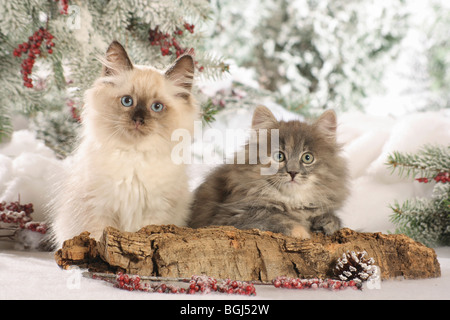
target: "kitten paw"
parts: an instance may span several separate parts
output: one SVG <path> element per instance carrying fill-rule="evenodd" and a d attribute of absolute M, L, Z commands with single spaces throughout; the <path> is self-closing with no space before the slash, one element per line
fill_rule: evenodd
<path fill-rule="evenodd" d="M 331 235 L 335 232 L 341 228 L 341 222 L 339 218 L 335 215 L 332 213 L 328 213 L 321 216 L 315 217 L 315 218 L 311 220 L 312 226 L 311 225 L 311 230 L 315 232 L 319 232 L 323 233 L 327 235 Z"/>
<path fill-rule="evenodd" d="M 306 228 L 304 226 L 300 225 L 296 225 L 292 228 L 291 232 L 291 236 L 294 237 L 301 239 L 310 239 L 310 235 Z"/>

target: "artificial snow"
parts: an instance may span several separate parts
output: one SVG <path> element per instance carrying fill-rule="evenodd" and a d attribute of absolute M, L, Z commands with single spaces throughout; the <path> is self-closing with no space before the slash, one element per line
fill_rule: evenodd
<path fill-rule="evenodd" d="M 131 292 L 114 288 L 104 281 L 86 278 L 81 274 L 84 270 L 76 268 L 69 270 L 62 270 L 56 264 L 52 253 L 45 252 L 7 251 L 0 252 L 0 299 L 53 299 L 57 300 L 74 299 L 113 299 L 122 300 L 135 299 L 158 300 L 221 300 L 225 299 L 242 300 L 276 300 L 280 299 L 289 300 L 327 299 L 331 300 L 374 299 L 450 299 L 450 247 L 436 249 L 441 267 L 441 278 L 411 280 L 395 279 L 383 281 L 370 287 L 365 285 L 362 291 L 349 289 L 337 291 L 331 291 L 324 289 L 309 289 L 301 290 L 277 288 L 270 285 L 255 285 L 256 293 L 254 297 L 213 293 L 201 295 L 147 293 L 135 291 Z"/>
<path fill-rule="evenodd" d="M 0 201 L 12 202 L 20 199 L 21 204 L 32 203 L 35 211 L 32 215 L 34 221 L 45 221 L 45 208 L 51 188 L 55 181 L 63 165 L 63 161 L 57 159 L 52 150 L 45 146 L 43 141 L 37 140 L 34 133 L 25 129 L 14 131 L 10 141 L 0 146 Z"/>

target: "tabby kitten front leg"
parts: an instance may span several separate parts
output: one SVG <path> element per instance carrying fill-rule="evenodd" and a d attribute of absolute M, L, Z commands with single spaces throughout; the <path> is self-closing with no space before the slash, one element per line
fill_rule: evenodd
<path fill-rule="evenodd" d="M 264 231 L 268 231 L 276 233 L 280 233 L 301 239 L 309 239 L 310 235 L 309 231 L 310 226 L 310 222 L 292 212 L 280 203 L 266 203 L 260 206 L 256 205 L 249 206 L 247 201 L 240 201 L 229 204 L 223 204 L 216 207 L 215 214 L 213 218 L 214 224 L 223 225 L 229 225 L 243 230 L 256 228 Z"/>

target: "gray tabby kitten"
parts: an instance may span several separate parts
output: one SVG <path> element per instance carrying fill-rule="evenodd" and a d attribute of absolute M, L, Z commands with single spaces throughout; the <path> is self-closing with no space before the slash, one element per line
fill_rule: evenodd
<path fill-rule="evenodd" d="M 258 160 L 258 164 L 248 164 L 249 152 L 252 143 L 259 144 L 250 140 L 243 150 L 246 159 L 245 164 L 224 164 L 215 169 L 195 191 L 189 226 L 195 228 L 211 225 L 229 225 L 241 229 L 257 229 L 281 233 L 303 239 L 310 237 L 310 232 L 315 231 L 331 234 L 341 228 L 341 222 L 334 212 L 341 207 L 348 194 L 348 178 L 346 162 L 340 155 L 340 147 L 336 141 L 336 114 L 331 110 L 324 112 L 318 120 L 311 124 L 298 121 L 277 121 L 273 114 L 265 107 L 260 106 L 255 110 L 252 121 L 252 130 L 266 129 L 269 142 L 271 137 L 270 129 L 279 129 L 279 150 L 270 150 L 270 142 L 268 144 L 266 157 L 270 157 L 270 165 L 276 164 L 277 172 L 272 175 L 261 175 L 261 168 L 270 166 L 267 162 Z"/>

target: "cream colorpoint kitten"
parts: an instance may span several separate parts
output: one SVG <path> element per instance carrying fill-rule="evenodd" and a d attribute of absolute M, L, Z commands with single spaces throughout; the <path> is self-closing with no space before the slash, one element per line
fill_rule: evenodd
<path fill-rule="evenodd" d="M 174 164 L 171 159 L 171 151 L 174 144 L 171 140 L 172 131 L 179 128 L 193 130 L 193 125 L 199 114 L 199 110 L 191 92 L 194 69 L 193 58 L 188 54 L 177 59 L 173 65 L 163 72 L 150 67 L 137 66 L 132 64 L 124 48 L 117 42 L 113 42 L 107 50 L 102 75 L 85 94 L 85 104 L 82 115 L 82 131 L 78 147 L 73 156 L 73 163 L 68 171 L 68 177 L 61 185 L 51 205 L 53 216 L 52 227 L 56 244 L 61 246 L 63 241 L 71 238 L 85 231 L 89 231 L 92 237 L 99 239 L 105 227 L 112 226 L 125 231 L 136 231 L 145 225 L 154 224 L 166 224 L 185 225 L 188 215 L 191 196 L 188 187 L 188 180 L 184 166 Z"/>

